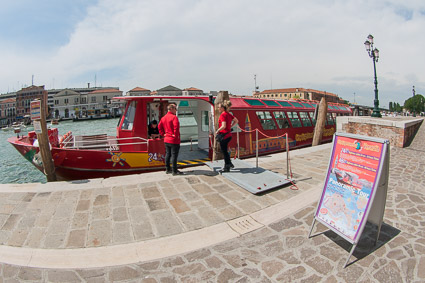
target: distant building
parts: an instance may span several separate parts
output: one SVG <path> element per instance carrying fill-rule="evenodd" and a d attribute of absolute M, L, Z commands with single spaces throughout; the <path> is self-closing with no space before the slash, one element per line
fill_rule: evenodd
<path fill-rule="evenodd" d="M 17 92 L 16 93 L 16 120 L 21 121 L 26 117 L 24 116 L 30 115 L 30 106 L 32 100 L 38 99 L 46 101 L 46 117 L 48 114 L 48 110 L 47 112 L 48 107 L 47 103 L 48 93 L 44 88 L 44 86 L 36 86 L 32 85 L 32 86 L 24 88 Z"/>
<path fill-rule="evenodd" d="M 65 89 L 53 95 L 53 101 L 52 116 L 58 119 L 63 118 L 67 119 L 76 118 L 84 118 L 93 116 L 108 115 L 116 116 L 120 114 L 120 108 L 123 102 L 112 100 L 113 97 L 122 96 L 122 91 L 115 88 L 108 88 L 96 89 L 92 88 L 90 92 L 83 91 L 79 92 L 74 89 Z"/>
<path fill-rule="evenodd" d="M 197 96 L 204 95 L 203 91 L 199 89 L 192 87 L 188 88 L 187 88 L 182 91 L 182 95 L 185 96 Z"/>
<path fill-rule="evenodd" d="M 11 124 L 16 121 L 16 98 L 11 98 L 1 99 L 0 97 L 0 126 L 3 127 Z"/>
<path fill-rule="evenodd" d="M 338 95 L 324 91 L 314 90 L 315 89 L 293 88 L 287 88 L 283 89 L 277 89 L 265 90 L 261 92 L 255 92 L 252 96 L 259 98 L 266 98 L 287 100 L 294 99 L 298 99 L 315 100 L 320 101 L 322 97 L 326 97 L 327 102 L 343 103 L 343 100 L 338 97 Z"/>
<path fill-rule="evenodd" d="M 158 90 L 157 89 L 157 94 L 154 95 L 171 96 L 182 96 L 182 90 L 178 88 L 171 85 L 167 86 Z"/>
<path fill-rule="evenodd" d="M 143 88 L 139 87 L 135 87 L 126 93 L 127 96 L 147 96 L 151 95 L 151 91 L 148 89 Z"/>

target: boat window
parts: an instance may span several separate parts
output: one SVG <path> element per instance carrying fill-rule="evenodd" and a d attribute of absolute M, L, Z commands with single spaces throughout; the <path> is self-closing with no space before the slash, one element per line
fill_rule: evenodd
<path fill-rule="evenodd" d="M 278 101 L 279 104 L 284 107 L 291 107 L 293 106 L 289 103 L 285 101 Z"/>
<path fill-rule="evenodd" d="M 279 107 L 280 105 L 274 101 L 268 100 L 263 100 L 264 103 L 268 106 L 274 106 Z"/>
<path fill-rule="evenodd" d="M 260 100 L 256 99 L 244 99 L 245 102 L 252 106 L 264 106 L 264 105 Z"/>
<path fill-rule="evenodd" d="M 331 113 L 327 113 L 327 116 L 326 125 L 335 125 L 334 121 L 332 117 Z"/>
<path fill-rule="evenodd" d="M 137 102 L 136 101 L 132 101 L 128 107 L 124 117 L 124 119 L 121 130 L 132 130 L 133 128 L 134 121 L 136 109 Z"/>
<path fill-rule="evenodd" d="M 314 117 L 314 112 L 308 112 L 310 118 L 314 126 L 315 124 L 316 126 L 316 121 Z"/>
<path fill-rule="evenodd" d="M 296 128 L 297 127 L 302 127 L 302 125 L 297 113 L 298 112 L 287 112 L 288 118 L 290 119 L 292 126 L 292 127 Z"/>
<path fill-rule="evenodd" d="M 284 128 L 288 128 L 290 127 L 285 112 L 281 111 L 274 111 L 273 113 L 277 123 L 280 129 Z"/>
<path fill-rule="evenodd" d="M 305 126 L 303 127 L 307 127 L 312 126 L 312 124 L 308 115 L 307 112 L 299 112 L 302 123 Z"/>
<path fill-rule="evenodd" d="M 296 102 L 291 102 L 291 104 L 297 108 L 303 108 L 303 107 L 300 103 Z"/>
<path fill-rule="evenodd" d="M 275 122 L 274 122 L 270 113 L 271 112 L 265 111 L 257 111 L 256 113 L 264 130 L 272 130 L 277 128 Z"/>
<path fill-rule="evenodd" d="M 204 133 L 205 132 L 209 131 L 209 112 L 207 111 L 202 111 L 201 114 L 202 112 L 202 118 L 201 129 Z"/>
<path fill-rule="evenodd" d="M 180 107 L 188 107 L 189 106 L 189 102 L 187 101 L 180 101 L 179 106 Z"/>
<path fill-rule="evenodd" d="M 307 103 L 302 103 L 302 105 L 303 105 L 307 108 L 313 108 L 313 106 Z"/>

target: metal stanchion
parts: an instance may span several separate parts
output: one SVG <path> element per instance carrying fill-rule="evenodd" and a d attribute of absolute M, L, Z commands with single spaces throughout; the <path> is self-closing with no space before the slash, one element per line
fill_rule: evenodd
<path fill-rule="evenodd" d="M 287 165 L 286 163 L 287 171 L 287 178 L 291 178 L 289 176 L 289 146 L 288 137 L 288 133 L 286 133 L 286 144 L 287 160 Z"/>
<path fill-rule="evenodd" d="M 192 151 L 192 138 L 190 138 L 190 151 Z"/>
<path fill-rule="evenodd" d="M 240 157 L 240 151 L 239 136 L 239 127 L 237 127 L 237 148 L 238 160 Z"/>
<path fill-rule="evenodd" d="M 256 129 L 256 168 L 258 168 L 258 129 Z"/>

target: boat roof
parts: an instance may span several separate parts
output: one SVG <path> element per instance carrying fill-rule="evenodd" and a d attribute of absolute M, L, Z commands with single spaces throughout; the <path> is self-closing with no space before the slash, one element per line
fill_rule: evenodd
<path fill-rule="evenodd" d="M 286 109 L 309 110 L 316 108 L 319 103 L 318 101 L 306 100 L 281 100 L 265 99 L 261 99 L 250 97 L 245 97 L 243 96 L 239 97 L 232 96 L 230 99 L 233 109 L 250 109 L 254 108 L 275 109 Z M 139 100 L 158 101 L 167 100 L 165 101 L 172 100 L 170 101 L 176 100 L 180 101 L 185 100 L 201 100 L 209 102 L 212 104 L 214 103 L 210 101 L 210 96 L 124 96 L 120 97 L 115 97 L 112 99 L 132 101 Z M 344 104 L 333 103 L 329 102 L 328 105 L 328 109 L 332 110 L 332 112 L 346 112 L 350 113 L 352 112 L 349 106 Z"/>

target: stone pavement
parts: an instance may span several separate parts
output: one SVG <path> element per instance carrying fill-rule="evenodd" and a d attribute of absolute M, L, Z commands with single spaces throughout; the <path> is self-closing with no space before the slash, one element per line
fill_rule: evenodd
<path fill-rule="evenodd" d="M 351 246 L 334 233 L 319 225 L 317 229 L 326 233 L 307 239 L 318 197 L 317 191 L 323 181 L 330 153 L 330 145 L 294 151 L 291 155 L 292 167 L 299 191 L 287 187 L 257 196 L 252 195 L 203 167 L 196 167 L 184 177 L 170 177 L 159 172 L 137 176 L 92 180 L 86 183 L 75 183 L 36 184 L 0 186 L 0 263 L 0 282 L 260 282 L 425 282 L 425 180 L 422 176 L 425 168 L 425 128 L 423 124 L 409 148 L 391 148 L 390 179 L 384 221 L 377 247 L 372 246 L 375 228 L 367 229 L 351 259 L 354 263 L 342 269 Z M 85 266 L 85 251 L 124 250 L 147 243 L 160 243 L 160 239 L 181 241 L 181 247 L 170 247 L 163 243 L 151 246 L 151 255 L 147 257 L 148 249 L 139 249 L 136 259 L 149 259 L 132 261 L 131 253 L 115 259 L 118 264 L 102 264 L 109 260 L 101 257 L 93 264 Z M 285 174 L 285 154 L 260 158 L 260 166 Z M 251 231 L 239 232 L 231 225 L 233 221 L 247 217 L 256 225 Z M 69 264 L 76 267 L 55 267 L 68 260 L 67 255 L 81 254 L 81 266 Z M 56 263 L 37 259 L 37 252 L 53 255 L 66 255 L 61 259 L 55 258 Z M 227 240 L 214 242 L 209 239 L 222 237 Z M 201 231 L 213 234 L 210 238 Z M 21 258 L 28 252 L 29 258 Z M 212 231 L 221 227 L 217 234 Z M 4 254 L 10 251 L 10 257 Z"/>

